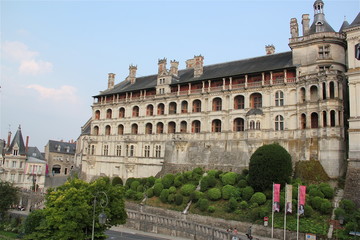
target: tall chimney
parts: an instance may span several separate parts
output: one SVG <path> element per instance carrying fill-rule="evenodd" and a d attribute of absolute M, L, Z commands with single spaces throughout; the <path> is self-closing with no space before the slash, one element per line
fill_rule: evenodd
<path fill-rule="evenodd" d="M 25 152 L 27 153 L 28 151 L 29 137 L 28 135 L 26 138 Z"/>
<path fill-rule="evenodd" d="M 203 63 L 204 57 L 200 55 L 196 56 L 194 56 L 194 62 L 195 60 L 194 69 L 194 77 L 197 78 L 195 77 L 200 77 L 203 73 Z"/>
<path fill-rule="evenodd" d="M 171 63 L 170 71 L 172 75 L 178 76 L 178 68 L 179 62 L 174 60 L 169 62 Z"/>
<path fill-rule="evenodd" d="M 304 36 L 308 35 L 309 31 L 309 25 L 310 21 L 309 14 L 303 14 L 302 17 L 302 22 L 303 32 L 303 36 Z"/>
<path fill-rule="evenodd" d="M 158 62 L 158 75 L 163 74 L 161 73 L 166 72 L 166 65 L 167 59 L 165 58 L 161 59 L 159 59 Z"/>
<path fill-rule="evenodd" d="M 189 59 L 187 60 L 186 61 L 186 69 L 194 68 L 194 63 L 195 63 L 194 59 Z"/>
<path fill-rule="evenodd" d="M 11 137 L 12 134 L 10 130 L 8 133 L 8 137 L 7 146 L 6 145 L 7 149 L 10 145 Z"/>
<path fill-rule="evenodd" d="M 112 89 L 114 86 L 115 78 L 115 74 L 113 73 L 109 73 L 108 76 L 108 89 Z"/>
<path fill-rule="evenodd" d="M 127 79 L 131 82 L 131 84 L 135 83 L 136 79 L 137 66 L 131 64 L 129 67 L 129 75 Z"/>
<path fill-rule="evenodd" d="M 274 45 L 270 44 L 272 45 L 267 45 L 265 46 L 266 54 L 269 55 L 274 54 L 275 53 L 275 49 Z"/>

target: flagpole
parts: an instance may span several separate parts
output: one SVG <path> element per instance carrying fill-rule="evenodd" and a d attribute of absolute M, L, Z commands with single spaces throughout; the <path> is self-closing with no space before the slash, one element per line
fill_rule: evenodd
<path fill-rule="evenodd" d="M 285 186 L 285 199 L 284 214 L 284 240 L 286 240 L 286 217 L 287 205 L 286 207 L 287 201 L 286 203 L 287 199 L 287 183 Z"/>
<path fill-rule="evenodd" d="M 299 200 L 300 193 L 299 195 L 300 185 L 298 185 L 298 194 L 297 209 L 297 240 L 299 240 L 299 210 L 300 204 L 299 206 L 300 198 Z"/>
<path fill-rule="evenodd" d="M 271 238 L 273 238 L 273 234 L 274 220 L 274 184 L 273 182 L 273 187 L 272 192 L 273 190 L 272 199 L 272 221 L 271 234 Z"/>

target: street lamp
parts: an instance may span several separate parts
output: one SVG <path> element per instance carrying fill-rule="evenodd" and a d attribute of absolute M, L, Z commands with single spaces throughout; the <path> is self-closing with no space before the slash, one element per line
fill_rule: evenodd
<path fill-rule="evenodd" d="M 100 199 L 100 206 L 102 207 L 102 211 L 99 215 L 98 217 L 99 223 L 100 224 L 102 225 L 106 223 L 107 216 L 106 215 L 104 212 L 104 208 L 108 205 L 108 197 L 106 193 L 102 191 L 101 192 L 97 192 L 94 196 L 93 207 L 93 216 L 92 233 L 92 238 L 90 239 L 94 240 L 94 236 L 95 218 L 95 213 L 97 198 L 100 194 L 103 194 L 105 197 L 105 201 L 102 197 L 102 199 Z"/>

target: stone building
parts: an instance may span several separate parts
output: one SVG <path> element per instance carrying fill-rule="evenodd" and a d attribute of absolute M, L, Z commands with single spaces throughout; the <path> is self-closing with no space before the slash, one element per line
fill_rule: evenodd
<path fill-rule="evenodd" d="M 92 108 L 92 117 L 88 124 L 90 130 L 79 137 L 78 151 L 81 156 L 82 171 L 88 180 L 98 175 L 119 176 L 125 179 L 131 177 L 145 177 L 157 174 L 161 171 L 179 171 L 189 169 L 197 166 L 237 171 L 248 167 L 250 155 L 263 144 L 277 142 L 288 150 L 294 162 L 313 160 L 319 161 L 330 178 L 336 178 L 344 174 L 346 165 L 346 135 L 347 89 L 346 34 L 344 24 L 339 31 L 335 31 L 325 19 L 323 0 L 316 0 L 313 6 L 315 18 L 310 26 L 309 14 L 302 15 L 302 36 L 299 32 L 299 26 L 295 18 L 290 20 L 290 51 L 276 54 L 274 45 L 266 45 L 266 55 L 242 60 L 211 65 L 205 65 L 203 56 L 199 55 L 186 61 L 186 69 L 179 69 L 179 62 L 173 59 L 168 70 L 166 58 L 159 60 L 157 74 L 141 77 L 136 76 L 137 66 L 130 65 L 128 78 L 115 85 L 115 74 L 108 73 L 108 88 L 95 96 Z"/>
<path fill-rule="evenodd" d="M 52 176 L 56 176 L 61 177 L 68 176 L 71 170 L 75 169 L 75 158 L 74 158 L 76 147 L 76 142 L 69 142 L 49 140 L 45 147 L 45 158 L 48 164 L 49 174 Z"/>

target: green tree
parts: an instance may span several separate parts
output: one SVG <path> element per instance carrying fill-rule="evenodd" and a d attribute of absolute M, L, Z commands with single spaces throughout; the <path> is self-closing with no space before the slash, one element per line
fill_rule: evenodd
<path fill-rule="evenodd" d="M 124 194 L 124 188 L 119 185 L 111 185 L 108 178 L 100 178 L 90 183 L 75 178 L 69 180 L 63 185 L 56 189 L 50 189 L 46 195 L 45 208 L 40 212 L 36 211 L 27 216 L 38 220 L 40 215 L 45 216 L 38 222 L 38 226 L 24 226 L 29 230 L 24 239 L 34 239 L 38 240 L 47 239 L 51 240 L 70 239 L 91 239 L 93 220 L 95 218 L 95 227 L 94 232 L 95 239 L 105 239 L 104 231 L 112 226 L 125 223 L 127 216 L 124 207 L 125 207 L 123 198 Z M 98 217 L 100 213 L 105 213 L 107 217 L 104 225 L 99 224 Z"/>
<path fill-rule="evenodd" d="M 0 194 L 1 198 L 0 205 L 0 216 L 2 216 L 6 213 L 9 208 L 10 210 L 11 205 L 17 202 L 18 196 L 18 188 L 14 187 L 10 182 L 2 181 L 0 181 Z"/>
<path fill-rule="evenodd" d="M 249 170 L 249 184 L 253 187 L 255 191 L 263 191 L 267 189 L 270 189 L 273 183 L 278 183 L 283 185 L 290 182 L 290 177 L 292 173 L 292 166 L 291 157 L 289 153 L 280 145 L 275 143 L 275 144 L 264 145 L 256 150 L 250 159 Z"/>

